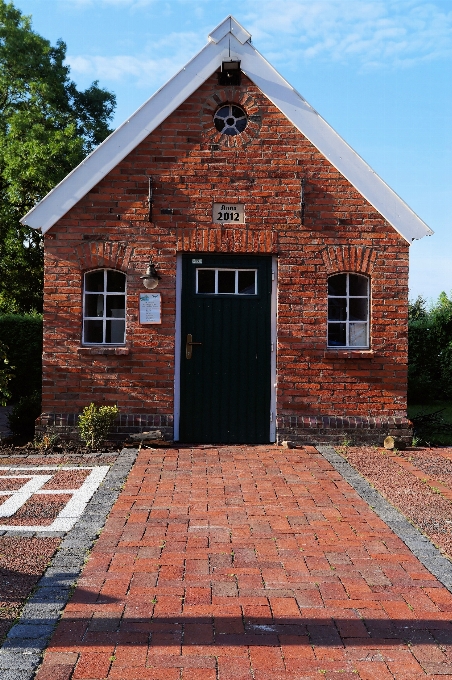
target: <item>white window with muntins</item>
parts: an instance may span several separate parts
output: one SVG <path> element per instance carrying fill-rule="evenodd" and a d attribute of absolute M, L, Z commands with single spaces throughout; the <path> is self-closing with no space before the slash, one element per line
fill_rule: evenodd
<path fill-rule="evenodd" d="M 126 280 L 126 275 L 121 271 L 106 269 L 100 269 L 85 273 L 84 277 L 83 314 L 83 345 L 123 345 L 125 341 Z"/>
<path fill-rule="evenodd" d="M 328 277 L 328 347 L 335 348 L 343 347 L 364 348 L 369 348 L 369 312 L 370 290 L 370 279 L 366 276 L 360 274 L 342 273 Z"/>
<path fill-rule="evenodd" d="M 233 269 L 201 268 L 196 270 L 196 294 L 233 295 L 257 295 L 257 270 L 253 269 Z"/>

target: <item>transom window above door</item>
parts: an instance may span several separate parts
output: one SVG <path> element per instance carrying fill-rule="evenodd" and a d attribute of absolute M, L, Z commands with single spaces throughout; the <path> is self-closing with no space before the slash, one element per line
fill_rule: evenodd
<path fill-rule="evenodd" d="M 118 270 L 99 269 L 85 274 L 84 281 L 83 339 L 83 344 L 124 344 L 125 340 L 126 281 L 126 275 Z"/>
<path fill-rule="evenodd" d="M 257 295 L 257 269 L 248 269 L 200 268 L 196 270 L 196 294 L 235 295 Z"/>
<path fill-rule="evenodd" d="M 363 275 L 348 273 L 342 273 L 328 277 L 328 347 L 350 347 L 369 348 L 369 278 Z"/>

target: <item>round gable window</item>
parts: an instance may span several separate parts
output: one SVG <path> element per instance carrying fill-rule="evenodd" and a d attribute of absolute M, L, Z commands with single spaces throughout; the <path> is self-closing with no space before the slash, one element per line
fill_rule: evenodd
<path fill-rule="evenodd" d="M 217 130 L 222 134 L 234 136 L 243 132 L 247 125 L 248 120 L 245 111 L 240 107 L 236 105 L 222 105 L 216 112 L 214 116 L 214 123 Z"/>

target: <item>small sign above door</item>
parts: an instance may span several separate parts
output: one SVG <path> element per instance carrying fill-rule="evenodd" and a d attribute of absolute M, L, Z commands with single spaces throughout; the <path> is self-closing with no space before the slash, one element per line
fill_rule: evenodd
<path fill-rule="evenodd" d="M 213 203 L 213 210 L 212 219 L 213 223 L 219 223 L 223 224 L 226 223 L 245 224 L 245 208 L 244 204 L 222 202 L 224 203 Z"/>
<path fill-rule="evenodd" d="M 160 293 L 140 293 L 140 324 L 161 324 L 161 297 Z"/>

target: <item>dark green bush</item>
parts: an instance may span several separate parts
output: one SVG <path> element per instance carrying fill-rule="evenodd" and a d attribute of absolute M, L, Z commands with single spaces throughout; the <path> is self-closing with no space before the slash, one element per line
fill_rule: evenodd
<path fill-rule="evenodd" d="M 452 300 L 443 292 L 432 306 L 428 308 L 425 301 L 420 297 L 410 306 L 409 323 L 408 392 L 408 401 L 413 404 L 422 404 L 429 403 L 435 400 L 450 400 L 452 396 Z"/>
<path fill-rule="evenodd" d="M 9 364 L 14 367 L 14 377 L 8 385 L 12 401 L 14 402 L 37 391 L 41 392 L 42 372 L 42 316 L 37 314 L 23 315 L 9 314 L 0 316 L 0 343 L 6 344 Z"/>
<path fill-rule="evenodd" d="M 15 435 L 20 435 L 29 437 L 34 435 L 35 420 L 41 413 L 41 392 L 36 391 L 28 395 L 20 398 L 18 402 L 13 407 L 11 411 L 8 415 L 8 423 L 11 430 Z"/>

